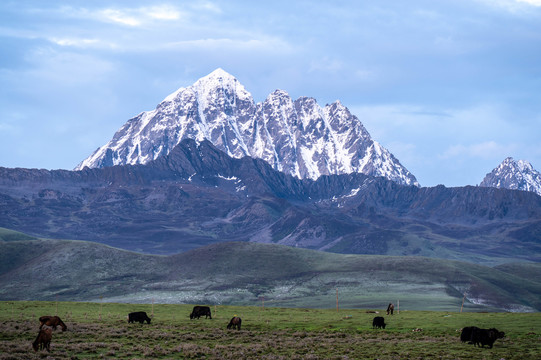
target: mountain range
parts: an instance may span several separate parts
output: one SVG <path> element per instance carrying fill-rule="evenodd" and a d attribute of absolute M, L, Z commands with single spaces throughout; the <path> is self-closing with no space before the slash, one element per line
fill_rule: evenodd
<path fill-rule="evenodd" d="M 455 188 L 440 186 L 429 188 L 402 185 L 382 177 L 374 177 L 358 173 L 320 176 L 317 180 L 301 179 L 275 170 L 265 161 L 248 157 L 232 158 L 206 140 L 199 143 L 191 139 L 185 139 L 168 154 L 142 165 L 128 165 L 86 169 L 78 171 L 0 168 L 0 227 L 26 232 L 32 236 L 96 241 L 125 249 L 156 254 L 170 254 L 224 241 L 245 241 L 271 243 L 342 253 L 398 255 L 418 255 L 493 264 L 518 260 L 539 261 L 541 252 L 541 197 L 532 192 L 471 186 Z"/>
<path fill-rule="evenodd" d="M 217 69 L 190 86 L 181 88 L 169 95 L 152 111 L 146 111 L 127 121 L 114 135 L 112 139 L 76 166 L 75 170 L 130 164 L 145 164 L 167 154 L 184 139 L 207 140 L 230 156 L 236 158 L 248 156 L 265 160 L 275 169 L 302 179 L 309 178 L 314 180 L 323 175 L 359 173 L 374 176 L 381 176 L 400 184 L 420 186 L 415 176 L 402 165 L 396 157 L 372 138 L 359 119 L 338 101 L 321 108 L 313 98 L 303 96 L 294 101 L 285 90 L 276 90 L 260 103 L 255 103 L 253 97 L 237 79 L 222 69 Z M 531 191 L 541 194 L 541 175 L 526 161 L 507 158 L 482 181 L 480 186 L 504 188 Z"/>
<path fill-rule="evenodd" d="M 524 180 L 539 179 L 530 164 L 507 160 L 478 187 L 447 188 L 443 186 L 421 188 L 412 174 L 391 154 L 372 139 L 359 120 L 339 102 L 321 108 L 314 99 L 303 97 L 293 101 L 283 90 L 274 91 L 263 103 L 255 104 L 253 98 L 233 76 L 219 69 L 189 86 L 172 93 L 152 111 L 142 113 L 128 121 L 109 142 L 80 164 L 75 171 L 0 168 L 0 226 L 24 232 L 34 236 L 96 241 L 131 250 L 159 254 L 170 254 L 217 242 L 234 241 L 266 242 L 341 253 L 400 255 L 421 255 L 486 263 L 506 262 L 514 258 L 537 261 L 540 257 L 541 202 L 539 196 L 530 192 L 495 189 L 517 184 L 524 188 Z M 495 181 L 503 176 L 507 181 Z"/>
<path fill-rule="evenodd" d="M 314 98 L 304 97 L 293 100 L 284 90 L 276 90 L 261 103 L 255 103 L 252 96 L 236 78 L 221 69 L 217 69 L 188 87 L 179 89 L 165 98 L 153 111 L 143 112 L 128 121 L 116 133 L 110 141 L 80 163 L 74 170 L 81 170 L 85 167 L 96 168 L 107 166 L 131 164 L 144 164 L 167 154 L 184 139 L 191 138 L 199 142 L 207 140 L 231 157 L 238 158 L 246 156 L 263 159 L 275 169 L 302 179 L 309 178 L 314 180 L 323 175 L 358 173 L 374 176 L 382 176 L 404 185 L 419 185 L 415 177 L 386 149 L 373 139 L 356 116 L 338 101 L 324 107 L 319 106 Z"/>

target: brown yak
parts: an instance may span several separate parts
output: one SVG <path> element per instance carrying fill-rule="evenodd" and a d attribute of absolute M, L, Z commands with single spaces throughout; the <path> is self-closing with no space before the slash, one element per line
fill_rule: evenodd
<path fill-rule="evenodd" d="M 236 327 L 238 331 L 239 330 L 241 329 L 241 322 L 242 322 L 240 317 L 236 316 L 234 316 L 230 321 L 228 325 L 227 324 L 227 329 L 235 328 Z"/>
<path fill-rule="evenodd" d="M 58 316 L 42 316 L 39 318 L 40 324 L 40 330 L 45 324 L 45 326 L 49 326 L 56 330 L 57 326 L 61 326 L 62 330 L 63 331 L 67 330 L 67 327 L 63 322 Z"/>
<path fill-rule="evenodd" d="M 47 326 L 42 329 L 41 328 L 36 339 L 32 344 L 33 349 L 37 352 L 39 350 L 46 349 L 49 353 L 50 351 L 50 344 L 52 337 L 52 328 Z"/>

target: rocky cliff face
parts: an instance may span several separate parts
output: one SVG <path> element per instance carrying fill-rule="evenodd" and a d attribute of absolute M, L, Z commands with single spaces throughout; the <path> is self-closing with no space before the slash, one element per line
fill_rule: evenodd
<path fill-rule="evenodd" d="M 487 174 L 479 186 L 502 188 L 517 190 L 530 191 L 541 195 L 541 173 L 534 169 L 532 165 L 528 162 L 523 160 L 515 160 L 509 156 L 496 168 L 491 173 Z"/>
<path fill-rule="evenodd" d="M 207 140 L 231 157 L 238 158 L 246 156 L 262 159 L 271 165 L 273 169 L 289 174 L 301 179 L 309 178 L 314 180 L 323 175 L 357 173 L 383 177 L 401 184 L 418 186 L 417 180 L 389 151 L 373 140 L 358 118 L 339 102 L 320 107 L 314 98 L 304 97 L 294 100 L 284 91 L 277 90 L 270 94 L 264 102 L 256 104 L 251 95 L 234 77 L 219 69 L 186 88 L 182 88 L 168 96 L 152 111 L 142 113 L 131 119 L 116 133 L 111 141 L 100 148 L 77 166 L 75 170 L 126 164 L 145 164 L 167 154 L 184 139 L 191 138 L 199 142 Z"/>

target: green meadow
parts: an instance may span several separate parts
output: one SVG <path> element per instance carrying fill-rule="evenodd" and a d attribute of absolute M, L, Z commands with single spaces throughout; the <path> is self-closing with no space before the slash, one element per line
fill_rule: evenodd
<path fill-rule="evenodd" d="M 188 319 L 193 305 L 155 304 L 134 304 L 71 302 L 46 302 L 0 301 L 0 359 L 88 359 L 92 358 L 141 359 L 360 359 L 539 359 L 541 355 L 541 313 L 531 313 L 412 311 L 403 310 L 393 315 L 386 315 L 383 309 L 315 309 L 268 307 L 263 301 L 256 306 L 211 306 L 213 319 Z M 506 333 L 506 338 L 496 340 L 493 349 L 476 347 L 459 342 L 460 328 L 473 325 L 484 328 L 495 328 Z M 31 346 L 38 332 L 39 324 L 38 318 L 43 315 L 59 315 L 69 328 L 64 333 L 58 328 L 53 334 L 50 354 L 45 351 L 34 352 Z M 152 318 L 151 324 L 127 323 L 127 314 L 133 311 L 146 311 Z M 225 329 L 233 315 L 242 317 L 241 331 Z M 372 329 L 373 316 L 385 316 L 386 329 Z"/>
<path fill-rule="evenodd" d="M 493 267 L 457 261 L 416 256 L 390 256 L 337 254 L 273 244 L 239 242 L 219 243 L 175 255 L 161 256 L 135 253 L 91 242 L 62 240 L 25 239 L 23 234 L 0 230 L 0 301 L 23 300 L 150 303 L 154 300 L 161 303 L 212 303 L 228 305 L 254 305 L 262 296 L 274 307 L 297 308 L 324 308 L 333 306 L 335 291 L 339 292 L 341 306 L 345 308 L 372 308 L 386 306 L 389 301 L 400 301 L 405 310 L 458 311 L 465 294 L 464 311 L 541 311 L 541 264 L 528 262 L 508 264 Z"/>

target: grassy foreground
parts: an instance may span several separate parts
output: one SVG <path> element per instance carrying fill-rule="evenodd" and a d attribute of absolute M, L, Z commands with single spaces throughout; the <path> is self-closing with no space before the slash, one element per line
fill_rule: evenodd
<path fill-rule="evenodd" d="M 469 313 L 422 311 L 404 311 L 388 317 L 381 308 L 378 314 L 358 309 L 300 309 L 263 307 L 211 306 L 213 319 L 189 320 L 192 305 L 133 304 L 65 302 L 0 302 L 0 359 L 36 359 L 45 358 L 64 359 L 107 358 L 130 359 L 188 359 L 195 358 L 218 359 L 419 359 L 435 358 L 446 359 L 539 359 L 541 355 L 541 313 Z M 460 328 L 472 325 L 487 328 L 494 327 L 506 333 L 506 338 L 497 341 L 492 349 L 475 347 L 459 342 Z M 58 330 L 53 333 L 50 355 L 45 351 L 35 353 L 30 346 L 38 332 L 40 315 L 56 315 L 61 317 L 68 327 L 66 333 Z M 151 324 L 127 324 L 127 314 L 133 311 L 146 311 L 153 319 Z M 242 317 L 242 331 L 227 330 L 226 326 L 233 315 Z M 384 316 L 388 327 L 384 330 L 371 329 L 373 316 Z"/>

